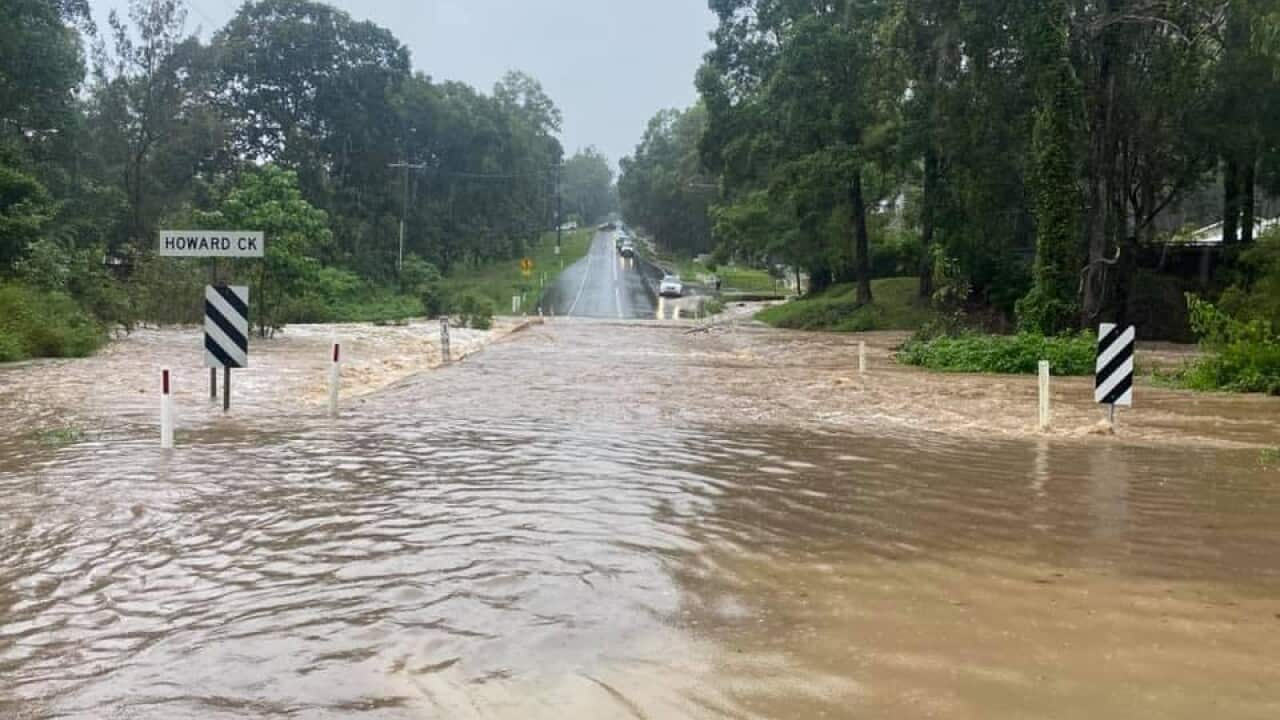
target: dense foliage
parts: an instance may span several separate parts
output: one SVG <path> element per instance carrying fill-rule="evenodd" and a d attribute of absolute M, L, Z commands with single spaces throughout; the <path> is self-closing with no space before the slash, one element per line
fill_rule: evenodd
<path fill-rule="evenodd" d="M 706 112 L 701 106 L 696 106 L 686 111 L 664 110 L 651 119 L 634 155 L 621 161 L 622 172 L 618 185 L 623 215 L 631 223 L 646 229 L 665 250 L 687 255 L 709 251 L 713 247 L 708 209 L 716 194 L 716 187 L 702 171 L 698 154 L 706 123 Z"/>
<path fill-rule="evenodd" d="M 562 181 L 562 203 L 561 214 L 565 220 L 575 220 L 582 225 L 595 224 L 618 210 L 618 198 L 614 183 L 614 174 L 606 157 L 593 147 L 589 147 L 577 153 L 564 162 Z"/>
<path fill-rule="evenodd" d="M 1089 333 L 1051 337 L 1036 333 L 1022 333 L 1017 335 L 1001 336 L 970 334 L 915 338 L 904 346 L 897 356 L 905 363 L 936 370 L 955 372 L 979 372 L 1013 374 L 1036 374 L 1041 360 L 1049 360 L 1053 374 L 1067 376 L 1091 375 L 1095 368 L 1097 337 Z"/>
<path fill-rule="evenodd" d="M 199 286 L 209 279 L 207 264 L 156 258 L 157 232 L 163 227 L 265 230 L 268 256 L 263 263 L 222 263 L 220 279 L 250 282 L 257 325 L 265 331 L 289 321 L 364 317 L 372 309 L 402 314 L 423 310 L 423 276 L 439 276 L 523 255 L 555 221 L 557 167 L 565 156 L 557 138 L 562 115 L 535 79 L 511 72 L 487 94 L 461 83 L 437 81 L 413 70 L 408 50 L 390 31 L 313 0 L 250 0 L 206 43 L 188 32 L 183 0 L 130 0 L 125 17 L 112 12 L 105 28 L 93 27 L 85 0 L 0 0 L 0 204 L 0 280 L 75 300 L 102 326 L 193 320 L 199 311 Z M 565 210 L 587 220 L 610 213 L 614 205 L 608 162 L 589 149 L 569 160 L 563 171 Z"/>
<path fill-rule="evenodd" d="M 700 208 L 689 209 L 689 179 L 709 188 L 712 243 L 746 261 L 790 264 L 805 269 L 816 292 L 835 282 L 855 282 L 857 305 L 874 301 L 870 278 L 905 271 L 918 277 L 921 298 L 933 297 L 938 267 L 953 267 L 966 281 L 968 305 L 1016 319 L 1024 330 L 1052 335 L 1109 320 L 1134 321 L 1153 311 L 1139 284 L 1145 273 L 1176 273 L 1212 292 L 1243 278 L 1233 273 L 1254 235 L 1258 198 L 1280 193 L 1280 12 L 1268 0 L 1190 0 L 1171 4 L 1138 0 L 944 0 L 709 0 L 720 22 L 697 82 L 703 99 L 689 114 L 703 126 L 696 158 L 676 121 L 683 115 L 667 110 L 657 117 L 619 182 L 626 215 L 672 245 L 682 241 L 669 227 L 705 229 Z M 1167 241 L 1185 224 L 1206 225 L 1222 220 L 1226 248 L 1210 257 Z"/>
<path fill-rule="evenodd" d="M 1280 395 L 1280 334 L 1269 320 L 1259 318 L 1243 321 L 1229 316 L 1213 305 L 1193 296 L 1188 297 L 1194 329 L 1202 336 L 1201 344 L 1209 353 L 1206 357 L 1194 363 L 1182 373 L 1181 380 L 1188 387 L 1203 390 L 1224 390 L 1240 392 L 1254 392 Z"/>

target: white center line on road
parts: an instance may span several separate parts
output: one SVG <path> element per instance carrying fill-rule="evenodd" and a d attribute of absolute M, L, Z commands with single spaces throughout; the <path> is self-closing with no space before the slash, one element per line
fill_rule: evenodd
<path fill-rule="evenodd" d="M 575 309 L 581 299 L 587 281 L 590 276 L 591 265 L 594 255 L 594 245 L 590 248 L 587 257 L 587 265 L 583 273 L 583 278 L 578 291 L 573 302 L 568 310 L 567 315 L 573 315 Z"/>

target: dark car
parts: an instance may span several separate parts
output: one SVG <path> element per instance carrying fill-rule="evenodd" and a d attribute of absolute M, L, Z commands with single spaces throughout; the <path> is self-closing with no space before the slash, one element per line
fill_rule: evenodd
<path fill-rule="evenodd" d="M 625 258 L 633 258 L 636 254 L 634 246 L 630 240 L 624 240 L 620 249 L 620 254 Z"/>

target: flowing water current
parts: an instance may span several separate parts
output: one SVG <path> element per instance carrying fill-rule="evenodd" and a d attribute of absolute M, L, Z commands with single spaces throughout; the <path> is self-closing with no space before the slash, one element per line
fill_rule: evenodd
<path fill-rule="evenodd" d="M 250 406 L 239 417 L 190 424 L 172 454 L 157 449 L 147 399 L 125 403 L 102 433 L 56 448 L 10 438 L 0 442 L 0 718 L 212 719 L 217 718 L 1280 718 L 1280 475 L 1258 465 L 1256 452 L 1190 447 L 974 438 L 891 427 L 830 430 L 746 421 L 752 402 L 735 395 L 735 372 L 694 351 L 685 333 L 569 322 L 492 348 L 460 365 L 410 378 L 350 409 L 340 420 Z M 691 381 L 722 384 L 723 411 L 692 416 L 681 409 Z"/>

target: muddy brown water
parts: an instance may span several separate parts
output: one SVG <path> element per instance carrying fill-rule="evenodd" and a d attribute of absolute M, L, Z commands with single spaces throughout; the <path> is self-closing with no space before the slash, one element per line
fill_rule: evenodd
<path fill-rule="evenodd" d="M 1177 444 L 977 437 L 874 422 L 834 429 L 782 413 L 744 388 L 741 356 L 751 335 L 689 336 L 679 329 L 565 321 L 502 342 L 459 365 L 408 379 L 352 408 L 339 420 L 250 405 L 242 415 L 190 425 L 173 454 L 159 452 L 141 404 L 126 406 L 110 430 L 62 447 L 41 446 L 10 430 L 0 447 L 0 718 L 1232 718 L 1280 718 L 1280 474 L 1259 466 L 1256 450 Z M 806 371 L 794 367 L 769 376 L 786 385 Z"/>

